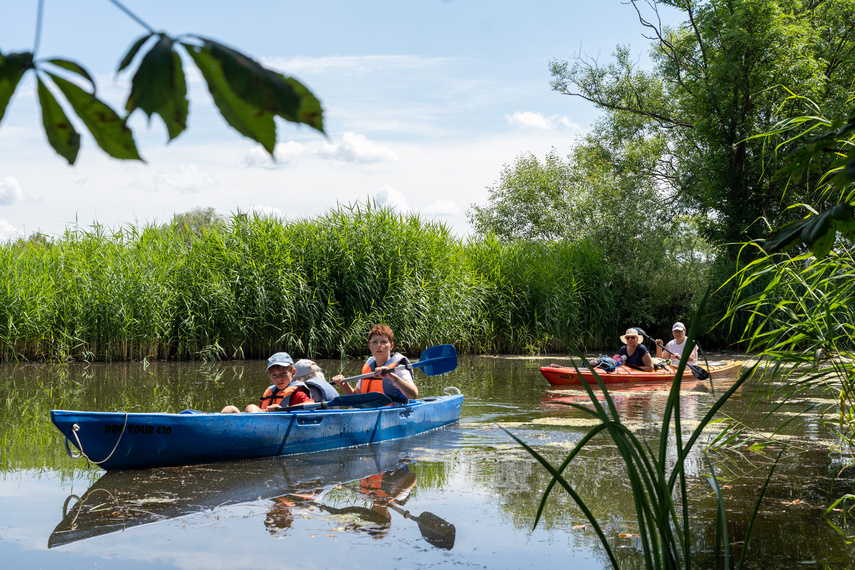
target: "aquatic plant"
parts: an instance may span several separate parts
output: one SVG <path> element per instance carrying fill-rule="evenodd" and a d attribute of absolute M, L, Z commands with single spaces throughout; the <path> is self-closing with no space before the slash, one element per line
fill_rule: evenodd
<path fill-rule="evenodd" d="M 606 385 L 594 370 L 594 374 L 606 406 L 583 377 L 582 382 L 593 407 L 563 402 L 597 421 L 559 466 L 554 465 L 514 434 L 505 429 L 506 433 L 522 446 L 553 476 L 543 493 L 533 525 L 537 526 L 551 492 L 557 484 L 569 494 L 591 524 L 614 567 L 619 568 L 619 562 L 601 525 L 584 500 L 562 474 L 571 463 L 595 437 L 603 433 L 610 437 L 623 460 L 635 510 L 639 537 L 646 568 L 691 568 L 695 565 L 691 548 L 691 523 L 686 464 L 705 427 L 714 419 L 718 411 L 754 372 L 756 364 L 743 372 L 734 384 L 715 401 L 684 443 L 680 409 L 680 393 L 682 373 L 686 368 L 688 356 L 694 347 L 699 319 L 693 319 L 687 338 L 688 345 L 671 388 L 665 408 L 656 449 L 638 439 L 622 421 Z M 706 477 L 717 498 L 716 542 L 718 558 L 723 559 L 724 567 L 730 569 L 730 547 L 723 496 L 713 462 L 705 455 L 709 473 Z M 755 507 L 736 568 L 741 568 L 749 547 L 751 530 L 767 486 L 774 471 L 773 465 Z M 670 453 L 672 438 L 675 442 L 676 456 Z M 709 295 L 708 291 L 701 304 L 702 310 Z"/>
<path fill-rule="evenodd" d="M 301 356 L 363 356 L 366 332 L 376 322 L 387 322 L 395 331 L 399 348 L 413 354 L 435 344 L 454 343 L 460 351 L 541 353 L 581 345 L 595 349 L 608 344 L 624 326 L 628 308 L 618 301 L 629 290 L 652 291 L 672 269 L 663 267 L 661 272 L 624 272 L 604 261 L 603 249 L 591 241 L 538 243 L 457 238 L 445 225 L 370 204 L 341 206 L 315 218 L 290 220 L 240 213 L 225 221 L 191 228 L 179 217 L 164 226 L 69 228 L 61 237 L 24 240 L 0 244 L 0 361 L 94 361 L 264 358 L 282 348 Z M 670 322 L 680 301 L 692 297 L 691 286 L 672 285 L 653 296 L 662 303 L 642 307 L 647 318 Z"/>

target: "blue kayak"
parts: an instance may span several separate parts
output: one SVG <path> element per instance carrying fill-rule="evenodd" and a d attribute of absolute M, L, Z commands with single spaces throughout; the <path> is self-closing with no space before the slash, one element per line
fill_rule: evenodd
<path fill-rule="evenodd" d="M 228 414 L 187 411 L 179 413 L 142 413 L 51 410 L 51 419 L 66 439 L 66 446 L 70 454 L 69 441 L 90 461 L 107 470 L 135 469 L 176 465 L 185 465 L 321 451 L 379 442 L 412 436 L 459 421 L 463 397 L 456 388 L 446 388 L 449 395 L 412 400 L 381 407 L 365 408 L 313 408 L 267 413 L 250 413 Z"/>

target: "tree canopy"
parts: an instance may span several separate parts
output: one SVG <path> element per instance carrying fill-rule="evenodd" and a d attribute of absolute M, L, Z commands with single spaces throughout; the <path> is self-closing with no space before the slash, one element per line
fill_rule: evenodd
<path fill-rule="evenodd" d="M 553 89 L 563 94 L 584 98 L 605 112 L 615 134 L 662 139 L 661 153 L 650 173 L 675 209 L 702 217 L 705 234 L 718 243 L 726 244 L 761 237 L 767 227 L 755 222 L 763 216 L 774 223 L 787 220 L 786 204 L 809 194 L 814 180 L 808 175 L 796 185 L 772 176 L 780 156 L 763 151 L 769 141 L 751 137 L 766 130 L 782 117 L 792 116 L 796 102 L 786 97 L 793 92 L 822 101 L 831 114 L 844 105 L 852 91 L 855 73 L 855 3 L 851 0 L 686 0 L 641 2 L 630 0 L 651 43 L 652 70 L 644 70 L 626 47 L 617 47 L 612 63 L 603 64 L 581 53 L 569 61 L 552 61 Z M 686 21 L 675 27 L 663 26 L 658 12 L 661 6 L 680 9 Z M 632 125 L 629 131 L 623 130 L 622 124 Z"/>

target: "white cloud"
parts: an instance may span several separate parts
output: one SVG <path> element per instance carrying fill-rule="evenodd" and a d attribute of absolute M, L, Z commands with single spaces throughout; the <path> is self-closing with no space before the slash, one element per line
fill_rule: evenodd
<path fill-rule="evenodd" d="M 260 217 L 277 218 L 285 218 L 285 215 L 283 211 L 277 208 L 268 206 L 260 205 L 253 205 L 248 212 L 250 214 L 255 214 Z"/>
<path fill-rule="evenodd" d="M 420 208 L 420 212 L 434 216 L 455 216 L 461 214 L 462 210 L 457 203 L 451 200 L 439 200 L 434 202 L 426 207 Z"/>
<path fill-rule="evenodd" d="M 314 142 L 306 144 L 291 141 L 277 144 L 274 151 L 275 161 L 273 161 L 262 147 L 256 147 L 246 154 L 241 160 L 241 164 L 249 168 L 282 169 L 295 164 L 298 159 L 312 157 L 354 164 L 369 164 L 395 162 L 399 160 L 398 156 L 390 147 L 370 140 L 364 135 L 352 132 L 346 132 L 338 142 Z"/>
<path fill-rule="evenodd" d="M 293 141 L 289 141 L 284 143 L 277 143 L 274 148 L 274 153 L 275 161 L 262 146 L 255 147 L 242 158 L 241 163 L 244 166 L 250 168 L 256 167 L 270 169 L 280 169 L 291 165 L 301 156 L 306 154 L 307 148 L 304 144 Z"/>
<path fill-rule="evenodd" d="M 23 233 L 15 228 L 11 223 L 4 219 L 0 219 L 0 241 L 4 241 L 2 242 L 13 240 L 23 236 Z"/>
<path fill-rule="evenodd" d="M 403 213 L 409 212 L 411 209 L 408 202 L 402 193 L 388 186 L 385 186 L 373 195 L 374 202 L 379 206 L 383 206 L 388 207 L 398 212 Z"/>
<path fill-rule="evenodd" d="M 19 183 L 14 177 L 5 177 L 0 183 L 0 205 L 11 205 L 23 199 L 24 195 Z"/>
<path fill-rule="evenodd" d="M 507 115 L 505 118 L 509 125 L 523 128 L 543 130 L 550 130 L 560 125 L 573 130 L 578 130 L 582 127 L 565 116 L 555 116 L 547 117 L 540 113 L 527 111 L 525 112 L 517 112 L 511 115 Z"/>
<path fill-rule="evenodd" d="M 179 164 L 178 168 L 157 173 L 156 180 L 158 186 L 165 185 L 185 194 L 196 193 L 210 188 L 216 184 L 215 180 L 211 175 L 206 172 L 199 170 L 195 164 Z"/>
<path fill-rule="evenodd" d="M 330 159 L 359 164 L 385 162 L 398 162 L 398 156 L 392 149 L 384 145 L 369 140 L 363 135 L 351 132 L 345 132 L 340 143 L 322 143 L 318 151 L 319 156 Z"/>

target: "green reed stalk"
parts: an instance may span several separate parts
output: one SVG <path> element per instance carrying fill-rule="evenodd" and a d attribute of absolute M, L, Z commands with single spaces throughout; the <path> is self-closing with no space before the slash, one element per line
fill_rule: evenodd
<path fill-rule="evenodd" d="M 501 242 L 493 238 L 461 240 L 445 225 L 367 204 L 339 207 L 313 219 L 285 220 L 242 213 L 207 229 L 189 229 L 182 220 L 165 226 L 72 228 L 56 239 L 37 238 L 0 245 L 0 360 L 99 361 L 176 359 L 263 358 L 283 348 L 301 356 L 364 356 L 364 335 L 374 323 L 386 322 L 395 330 L 399 348 L 414 354 L 434 344 L 454 343 L 460 351 L 536 353 L 567 350 L 569 346 L 597 347 L 610 344 L 625 316 L 618 301 L 630 290 L 648 290 L 656 272 L 633 273 L 634 281 L 605 261 L 603 248 L 588 242 Z M 672 305 L 663 305 L 663 320 L 671 321 Z"/>
<path fill-rule="evenodd" d="M 620 566 L 601 526 L 582 498 L 562 474 L 576 456 L 598 435 L 604 432 L 608 434 L 623 459 L 634 504 L 646 568 L 692 568 L 693 560 L 690 545 L 691 527 L 688 483 L 684 468 L 692 450 L 706 426 L 712 421 L 719 410 L 753 373 L 757 365 L 743 372 L 735 383 L 714 403 L 684 444 L 682 438 L 679 401 L 682 374 L 695 341 L 699 319 L 695 318 L 687 336 L 687 345 L 667 400 L 659 433 L 658 450 L 651 449 L 646 442 L 640 441 L 621 420 L 613 400 L 605 384 L 595 370 L 594 376 L 605 401 L 603 406 L 590 384 L 583 379 L 582 383 L 594 409 L 571 403 L 565 404 L 597 419 L 600 423 L 588 432 L 559 466 L 555 466 L 508 430 L 503 430 L 527 450 L 553 477 L 542 495 L 534 525 L 538 524 L 551 491 L 557 483 L 572 497 L 592 525 L 615 568 Z M 718 517 L 724 531 L 722 537 L 727 541 L 725 509 L 713 467 L 707 458 L 712 474 L 708 479 L 719 499 Z M 750 533 L 769 480 L 774 472 L 774 466 L 769 474 L 754 511 L 737 568 L 743 564 Z M 672 421 L 677 452 L 672 469 L 668 469 Z M 724 545 L 725 567 L 729 567 L 729 545 Z M 708 290 L 701 304 L 701 311 L 709 296 Z M 584 361 L 584 353 L 578 357 Z"/>

